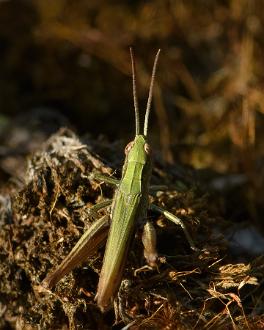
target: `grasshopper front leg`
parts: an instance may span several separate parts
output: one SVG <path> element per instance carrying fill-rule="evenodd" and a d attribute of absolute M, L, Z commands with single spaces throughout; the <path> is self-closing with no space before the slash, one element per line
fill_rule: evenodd
<path fill-rule="evenodd" d="M 89 175 L 89 179 L 94 179 L 100 181 L 102 181 L 109 184 L 116 186 L 120 183 L 120 182 L 121 181 L 116 178 L 112 176 L 107 176 L 98 172 L 94 172 L 96 173 L 93 173 Z"/>
<path fill-rule="evenodd" d="M 89 257 L 93 255 L 99 247 L 105 243 L 108 234 L 110 223 L 110 215 L 105 215 L 99 219 L 94 222 L 91 226 L 82 236 L 66 258 L 62 262 L 56 269 L 43 280 L 42 284 L 45 288 L 50 289 L 67 274 L 76 267 Z M 89 209 L 92 217 L 98 216 L 96 212 L 100 209 L 104 208 L 112 203 L 112 201 L 105 201 L 94 206 Z"/>
<path fill-rule="evenodd" d="M 90 179 L 94 179 L 100 181 L 102 181 L 111 185 L 117 186 L 120 184 L 120 180 L 112 176 L 107 176 L 103 174 L 96 172 L 97 173 L 92 173 L 89 177 Z M 158 191 L 163 191 L 169 188 L 165 185 L 151 185 L 149 188 L 149 192 L 152 193 Z"/>

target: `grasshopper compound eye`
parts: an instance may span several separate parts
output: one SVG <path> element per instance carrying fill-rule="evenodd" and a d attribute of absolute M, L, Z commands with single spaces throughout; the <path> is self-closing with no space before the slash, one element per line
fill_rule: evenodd
<path fill-rule="evenodd" d="M 147 155 L 151 155 L 152 151 L 152 150 L 149 144 L 147 143 L 144 144 L 144 149 Z"/>
<path fill-rule="evenodd" d="M 133 141 L 129 143 L 128 143 L 126 147 L 125 148 L 125 155 L 127 155 L 133 146 L 134 145 L 134 141 Z"/>

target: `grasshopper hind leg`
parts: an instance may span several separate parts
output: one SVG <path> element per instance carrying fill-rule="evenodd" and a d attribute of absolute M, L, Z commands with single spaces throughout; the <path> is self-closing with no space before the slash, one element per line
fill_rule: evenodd
<path fill-rule="evenodd" d="M 150 271 L 154 269 L 154 268 L 158 268 L 158 255 L 156 247 L 157 238 L 156 235 L 156 230 L 152 222 L 148 221 L 144 224 L 143 228 L 142 237 L 142 241 L 144 248 L 144 257 L 146 260 L 147 264 L 139 268 L 134 271 L 134 275 L 137 276 L 138 273 L 145 271 Z"/>
<path fill-rule="evenodd" d="M 147 221 L 144 226 L 143 229 L 142 237 L 142 241 L 144 248 L 144 256 L 146 260 L 148 265 L 152 268 L 157 267 L 158 254 L 157 251 L 156 247 L 157 237 L 155 228 L 151 221 Z"/>
<path fill-rule="evenodd" d="M 144 248 L 144 256 L 147 262 L 147 264 L 142 267 L 135 270 L 135 276 L 140 272 L 144 271 L 151 270 L 158 267 L 158 255 L 156 247 L 156 241 L 157 241 L 155 228 L 152 223 L 152 222 L 148 221 L 144 224 L 142 236 L 142 241 Z M 150 204 L 150 209 L 163 215 L 169 220 L 178 225 L 183 229 L 184 233 L 189 244 L 192 250 L 199 251 L 199 249 L 195 246 L 193 241 L 186 227 L 181 219 L 169 212 L 153 204 Z"/>
<path fill-rule="evenodd" d="M 45 289 L 50 289 L 56 285 L 60 280 L 72 270 L 79 265 L 89 257 L 93 255 L 99 247 L 105 243 L 108 234 L 110 223 L 110 215 L 105 215 L 98 219 L 98 215 L 97 211 L 106 207 L 113 202 L 110 200 L 97 204 L 89 209 L 89 214 L 92 218 L 97 219 L 84 233 L 76 244 L 71 251 L 56 269 L 52 272 L 43 280 L 42 285 Z"/>

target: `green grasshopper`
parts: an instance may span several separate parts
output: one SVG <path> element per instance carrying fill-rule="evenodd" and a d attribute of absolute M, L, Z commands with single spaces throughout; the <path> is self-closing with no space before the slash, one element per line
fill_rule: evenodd
<path fill-rule="evenodd" d="M 130 49 L 133 83 L 133 94 L 135 114 L 136 130 L 136 134 L 134 140 L 127 145 L 125 149 L 125 162 L 123 167 L 121 180 L 119 180 L 98 175 L 96 179 L 102 179 L 106 182 L 113 183 L 117 186 L 113 201 L 105 201 L 90 208 L 90 213 L 94 218 L 98 218 L 97 211 L 110 205 L 111 203 L 111 210 L 110 215 L 106 215 L 98 219 L 91 226 L 83 235 L 69 254 L 55 270 L 45 278 L 42 284 L 45 288 L 50 289 L 64 276 L 86 259 L 94 254 L 98 248 L 103 245 L 108 235 L 102 268 L 99 281 L 96 297 L 97 304 L 102 311 L 106 310 L 115 296 L 120 286 L 130 244 L 137 226 L 140 222 L 144 224 L 143 231 L 143 235 L 144 255 L 150 267 L 156 266 L 158 257 L 156 250 L 156 235 L 154 227 L 151 222 L 145 220 L 147 216 L 147 210 L 150 209 L 162 214 L 168 219 L 181 226 L 192 249 L 196 250 L 192 240 L 181 220 L 169 212 L 164 210 L 157 206 L 149 203 L 149 190 L 151 190 L 149 183 L 152 171 L 152 164 L 151 149 L 147 139 L 149 115 L 150 113 L 156 69 L 160 51 L 157 52 L 153 66 L 147 103 L 144 124 L 143 134 L 140 133 L 140 127 L 134 58 L 132 48 Z"/>

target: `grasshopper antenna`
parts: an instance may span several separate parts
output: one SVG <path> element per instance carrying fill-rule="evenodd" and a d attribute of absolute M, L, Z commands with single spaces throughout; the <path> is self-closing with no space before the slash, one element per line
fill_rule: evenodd
<path fill-rule="evenodd" d="M 139 111 L 138 105 L 138 101 L 136 84 L 136 80 L 135 65 L 133 49 L 134 48 L 130 47 L 130 51 L 131 63 L 132 70 L 133 88 L 133 95 L 135 114 L 136 131 L 136 135 L 139 135 L 140 131 Z"/>
<path fill-rule="evenodd" d="M 153 66 L 151 80 L 149 89 L 149 93 L 147 103 L 145 116 L 144 125 L 144 130 L 143 134 L 146 136 L 147 136 L 148 126 L 150 110 L 151 106 L 153 91 L 154 82 L 155 78 L 157 65 L 161 49 L 159 49 L 156 54 Z"/>

